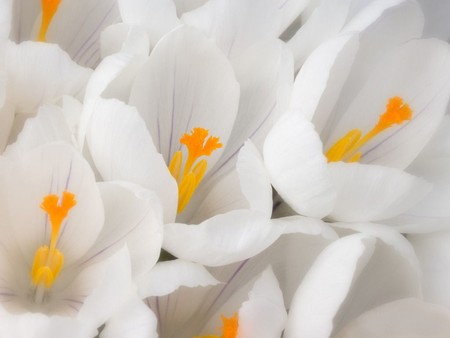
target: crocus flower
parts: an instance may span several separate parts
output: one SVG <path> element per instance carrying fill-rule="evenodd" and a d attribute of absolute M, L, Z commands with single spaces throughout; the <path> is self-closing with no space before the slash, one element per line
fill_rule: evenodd
<path fill-rule="evenodd" d="M 51 144 L 34 149 L 25 155 L 16 157 L 2 157 L 0 162 L 2 190 L 0 194 L 3 201 L 1 209 L 2 253 L 2 271 L 0 307 L 6 316 L 26 316 L 16 320 L 38 325 L 48 316 L 55 316 L 71 318 L 95 330 L 107 321 L 134 293 L 132 278 L 136 279 L 151 268 L 159 255 L 162 237 L 160 223 L 149 199 L 134 189 L 113 183 L 97 185 L 90 167 L 84 159 L 69 146 L 61 144 Z M 37 312 L 46 315 L 41 317 L 26 315 L 30 312 Z"/>

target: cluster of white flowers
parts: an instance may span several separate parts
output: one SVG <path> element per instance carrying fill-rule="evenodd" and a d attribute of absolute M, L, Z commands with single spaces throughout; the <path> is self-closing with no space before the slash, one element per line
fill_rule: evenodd
<path fill-rule="evenodd" d="M 0 338 L 339 338 L 450 337 L 450 115 L 445 114 L 450 100 L 450 45 L 444 40 L 450 37 L 448 6 L 425 0 L 424 13 L 417 0 L 0 0 Z"/>

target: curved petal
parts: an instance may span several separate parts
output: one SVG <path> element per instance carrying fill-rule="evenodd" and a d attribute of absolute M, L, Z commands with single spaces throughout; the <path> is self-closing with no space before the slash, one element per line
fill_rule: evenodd
<path fill-rule="evenodd" d="M 426 337 L 445 338 L 450 330 L 450 312 L 446 309 L 430 303 L 426 303 L 417 299 L 411 298 L 384 304 L 370 311 L 364 313 L 349 324 L 334 337 L 339 338 L 357 338 L 362 337 L 369 338 L 386 337 L 384 338 L 407 337 Z"/>
<path fill-rule="evenodd" d="M 140 280 L 138 287 L 139 287 L 139 294 L 142 298 L 151 297 L 158 297 L 170 294 L 182 286 L 193 288 L 193 287 L 215 285 L 221 283 L 213 277 L 202 265 L 177 259 L 172 261 L 160 262 Z"/>
<path fill-rule="evenodd" d="M 285 112 L 289 104 L 293 81 L 293 74 L 292 57 L 286 46 L 281 41 L 273 39 L 253 45 L 241 56 L 232 61 L 241 90 L 238 113 L 229 141 L 225 145 L 223 153 L 215 168 L 210 171 L 219 176 L 235 165 L 237 153 L 247 139 L 251 139 L 260 150 L 262 148 L 262 144 L 268 132 L 280 115 Z"/>
<path fill-rule="evenodd" d="M 139 26 L 143 26 L 147 29 L 149 36 L 151 45 L 154 46 L 162 36 L 181 24 L 177 17 L 175 5 L 172 0 L 119 0 L 118 4 L 123 22 L 129 24 Z"/>
<path fill-rule="evenodd" d="M 41 104 L 50 103 L 59 98 L 64 94 L 76 95 L 82 90 L 90 74 L 89 70 L 79 66 L 71 60 L 68 54 L 55 45 L 28 41 L 17 45 L 11 44 L 6 48 L 6 65 L 8 80 L 7 86 L 8 94 L 8 99 L 13 103 L 16 112 L 25 113 L 34 113 Z"/>
<path fill-rule="evenodd" d="M 51 226 L 45 212 L 39 207 L 44 197 L 49 194 L 57 194 L 60 198 L 64 190 L 75 194 L 76 203 L 61 226 L 58 239 L 57 248 L 64 254 L 66 267 L 70 265 L 88 250 L 96 240 L 103 226 L 104 215 L 102 202 L 95 181 L 94 176 L 87 162 L 70 146 L 62 144 L 49 144 L 35 149 L 28 153 L 8 168 L 1 178 L 1 197 L 5 202 L 1 204 L 2 214 L 9 215 L 7 223 L 13 230 L 18 243 L 26 260 L 31 264 L 37 248 L 48 243 L 51 232 Z"/>
<path fill-rule="evenodd" d="M 338 162 L 329 164 L 329 168 L 337 193 L 337 197 L 336 202 L 332 211 L 329 215 L 334 220 L 350 222 L 359 221 L 375 221 L 390 218 L 396 216 L 409 209 L 425 197 L 431 191 L 431 185 L 423 179 L 416 177 L 396 169 L 372 165 L 367 165 L 355 163 L 349 163 Z"/>
<path fill-rule="evenodd" d="M 219 137 L 222 144 L 227 144 L 235 119 L 239 97 L 239 86 L 235 79 L 233 70 L 228 61 L 213 43 L 199 32 L 192 28 L 182 27 L 166 35 L 154 49 L 149 59 L 136 79 L 131 93 L 130 104 L 136 107 L 143 117 L 152 136 L 157 149 L 163 154 L 165 160 L 168 164 L 176 150 L 180 150 L 181 146 L 179 139 L 195 127 L 201 127 L 209 130 L 212 135 Z M 221 151 L 217 151 L 208 160 L 209 167 L 213 167 Z"/>
<path fill-rule="evenodd" d="M 157 329 L 157 321 L 155 315 L 139 298 L 135 297 L 134 298 L 121 307 L 119 311 L 106 323 L 104 330 L 100 333 L 99 338 L 121 338 L 125 337 L 132 338 L 158 338 Z"/>
<path fill-rule="evenodd" d="M 346 34 L 325 42 L 318 47 L 309 57 L 305 62 L 299 72 L 295 80 L 290 109 L 297 110 L 306 116 L 310 120 L 314 119 L 314 125 L 319 132 L 323 129 L 339 96 L 341 88 L 348 75 L 359 44 L 357 35 Z"/>
<path fill-rule="evenodd" d="M 294 53 L 295 63 L 295 68 L 299 69 L 310 53 L 321 43 L 340 31 L 343 27 L 347 20 L 353 0 L 338 1 L 330 0 L 320 1 L 320 4 L 316 7 L 307 20 L 294 35 L 289 41 L 288 44 Z"/>
<path fill-rule="evenodd" d="M 361 313 L 386 302 L 407 297 L 420 297 L 420 282 L 418 273 L 403 256 L 390 246 L 377 239 L 364 235 L 358 234 L 345 237 L 333 243 L 321 253 L 299 287 L 292 302 L 285 333 L 285 337 L 328 337 Z"/>
<path fill-rule="evenodd" d="M 22 131 L 19 135 L 15 143 L 7 147 L 3 156 L 19 158 L 34 148 L 48 143 L 61 141 L 72 145 L 72 136 L 67 123 L 64 117 L 62 109 L 56 106 L 44 105 L 46 106 L 41 106 L 36 117 L 28 119 L 25 123 Z"/>
<path fill-rule="evenodd" d="M 326 160 L 323 154 L 321 142 L 312 125 L 302 114 L 296 112 L 283 115 L 268 134 L 264 146 L 264 161 L 273 186 L 288 204 L 298 213 L 308 216 L 320 218 L 325 216 L 331 211 L 335 196 L 327 169 Z"/>
<path fill-rule="evenodd" d="M 209 266 L 215 266 L 228 264 L 248 258 L 253 256 L 265 249 L 270 245 L 281 235 L 283 228 L 275 225 L 264 215 L 258 212 L 254 212 L 247 210 L 236 210 L 224 214 L 215 216 L 197 225 L 173 224 L 165 224 L 163 248 L 175 256 L 179 258 L 196 262 Z"/>
<path fill-rule="evenodd" d="M 143 188 L 114 182 L 98 184 L 104 204 L 105 212 L 105 224 L 95 243 L 85 255 L 79 260 L 78 265 L 83 266 L 90 265 L 111 255 L 121 247 L 127 244 L 129 248 L 133 278 L 138 278 L 152 268 L 159 258 L 161 247 L 163 234 L 162 221 L 158 215 L 159 202 L 157 198 Z"/>
<path fill-rule="evenodd" d="M 269 219 L 272 213 L 272 189 L 269 176 L 265 168 L 263 160 L 259 152 L 251 141 L 247 141 L 241 149 L 239 153 L 237 167 L 241 188 L 250 205 L 251 210 L 258 211 L 265 213 Z"/>
<path fill-rule="evenodd" d="M 157 152 L 144 122 L 134 107 L 128 106 L 118 100 L 107 100 L 99 99 L 96 103 L 93 115 L 90 121 L 87 136 L 87 140 L 93 160 L 104 181 L 119 180 L 133 182 L 157 193 L 163 205 L 165 222 L 170 222 L 175 219 L 178 196 L 178 188 L 161 155 Z"/>

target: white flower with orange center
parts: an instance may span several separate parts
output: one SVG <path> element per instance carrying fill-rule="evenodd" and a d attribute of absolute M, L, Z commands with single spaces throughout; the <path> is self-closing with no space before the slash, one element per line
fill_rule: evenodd
<path fill-rule="evenodd" d="M 133 280 L 149 271 L 159 256 L 162 237 L 161 221 L 153 210 L 154 206 L 146 196 L 122 185 L 111 183 L 97 185 L 90 167 L 81 156 L 69 146 L 60 144 L 50 144 L 36 149 L 16 158 L 1 157 L 0 162 L 0 179 L 2 187 L 0 198 L 4 201 L 0 208 L 1 220 L 1 245 L 0 317 L 9 318 L 11 322 L 29 321 L 29 331 L 47 321 L 49 316 L 56 316 L 54 321 L 49 321 L 48 328 L 77 321 L 81 331 L 84 326 L 93 338 L 97 329 L 109 319 L 134 296 Z M 152 322 L 152 315 L 144 309 L 145 321 Z M 9 326 L 2 329 L 9 331 Z"/>
<path fill-rule="evenodd" d="M 315 217 L 327 217 L 333 221 L 356 222 L 388 220 L 406 212 L 430 193 L 431 186 L 428 182 L 405 172 L 433 135 L 444 116 L 450 93 L 450 65 L 448 61 L 450 50 L 447 44 L 434 40 L 411 40 L 420 29 L 422 22 L 412 11 L 407 17 L 414 29 L 407 32 L 392 22 L 378 23 L 360 35 L 346 34 L 322 44 L 305 63 L 296 78 L 290 112 L 286 114 L 272 130 L 265 142 L 264 159 L 274 186 L 280 195 L 297 213 Z M 385 53 L 367 56 L 363 47 L 374 42 L 384 29 L 399 33 L 378 46 Z M 317 73 L 318 65 L 325 65 L 326 72 Z"/>

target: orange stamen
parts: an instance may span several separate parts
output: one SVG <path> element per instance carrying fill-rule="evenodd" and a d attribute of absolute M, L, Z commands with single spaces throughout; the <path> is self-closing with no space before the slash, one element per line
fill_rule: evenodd
<path fill-rule="evenodd" d="M 41 0 L 42 12 L 42 19 L 40 28 L 38 36 L 38 41 L 45 42 L 46 40 L 46 35 L 51 22 L 58 8 L 61 1 L 62 0 Z"/>
<path fill-rule="evenodd" d="M 238 333 L 239 322 L 237 313 L 234 313 L 233 317 L 228 318 L 222 315 L 221 317 L 223 325 L 222 330 L 222 334 L 220 337 L 216 335 L 198 336 L 193 337 L 196 338 L 236 338 Z"/>
<path fill-rule="evenodd" d="M 66 191 L 63 193 L 60 205 L 58 205 L 59 199 L 58 195 L 48 195 L 44 197 L 40 208 L 47 213 L 52 227 L 52 231 L 49 246 L 42 246 L 38 248 L 35 254 L 34 260 L 31 273 L 31 278 L 34 285 L 44 285 L 46 288 L 50 288 L 60 271 L 64 261 L 64 256 L 56 247 L 61 225 L 71 209 L 76 205 L 75 195 Z"/>
<path fill-rule="evenodd" d="M 209 136 L 209 130 L 202 128 L 193 128 L 190 134 L 184 134 L 180 139 L 180 143 L 185 145 L 188 150 L 188 154 L 187 159 L 181 172 L 183 160 L 182 152 L 178 151 L 175 153 L 168 167 L 173 177 L 177 180 L 179 193 L 178 204 L 178 213 L 182 212 L 189 202 L 193 194 L 203 178 L 207 168 L 207 162 L 204 158 L 195 164 L 198 159 L 203 156 L 209 156 L 217 149 L 221 148 L 222 146 L 218 137 L 213 136 Z"/>
<path fill-rule="evenodd" d="M 412 118 L 412 111 L 408 104 L 404 102 L 402 98 L 396 96 L 389 99 L 385 112 L 380 117 L 378 122 L 373 129 L 363 136 L 359 129 L 355 129 L 351 131 L 338 141 L 327 151 L 326 156 L 329 162 L 343 161 L 352 162 L 356 162 L 360 160 L 361 155 L 359 149 L 380 133 L 394 125 L 398 125 Z"/>

